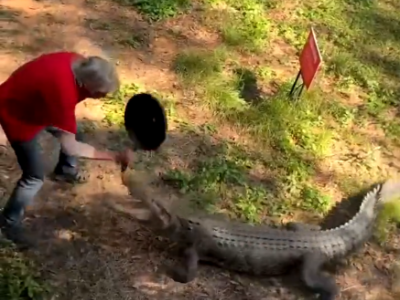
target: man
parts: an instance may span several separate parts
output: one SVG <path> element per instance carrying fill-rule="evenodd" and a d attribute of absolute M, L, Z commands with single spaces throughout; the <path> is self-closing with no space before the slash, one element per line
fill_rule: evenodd
<path fill-rule="evenodd" d="M 77 126 L 75 115 L 75 105 L 87 98 L 101 98 L 119 88 L 119 80 L 114 66 L 102 58 L 94 56 L 84 57 L 76 53 L 66 52 L 57 52 L 43 55 L 21 66 L 0 86 L 0 123 L 16 155 L 22 171 L 22 175 L 4 208 L 0 217 L 1 233 L 21 247 L 31 246 L 31 241 L 24 233 L 21 223 L 26 207 L 32 203 L 35 196 L 43 184 L 45 174 L 38 140 L 38 135 L 42 130 L 46 130 L 53 134 L 59 141 L 61 145 L 59 160 L 54 172 L 57 179 L 62 179 L 72 182 L 83 182 L 84 178 L 77 168 L 77 157 L 99 160 L 107 160 L 122 164 L 127 164 L 132 154 L 129 150 L 119 153 L 98 150 L 90 145 L 76 141 Z"/>

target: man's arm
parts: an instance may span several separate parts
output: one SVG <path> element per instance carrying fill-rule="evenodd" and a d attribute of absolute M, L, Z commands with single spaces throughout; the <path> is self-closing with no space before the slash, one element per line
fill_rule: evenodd
<path fill-rule="evenodd" d="M 98 150 L 94 147 L 88 144 L 76 141 L 75 134 L 64 131 L 59 130 L 56 136 L 59 140 L 61 145 L 62 150 L 68 155 L 97 160 L 103 160 L 114 161 L 118 159 L 116 153 L 109 151 L 102 151 Z"/>

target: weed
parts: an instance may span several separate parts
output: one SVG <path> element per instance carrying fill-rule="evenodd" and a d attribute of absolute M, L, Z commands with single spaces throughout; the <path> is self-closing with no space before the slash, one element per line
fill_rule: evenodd
<path fill-rule="evenodd" d="M 298 204 L 302 209 L 314 211 L 321 213 L 326 213 L 331 207 L 332 202 L 331 201 L 330 197 L 326 195 L 323 195 L 320 191 L 315 188 L 314 187 L 305 185 L 302 189 L 301 192 L 301 197 L 302 201 Z"/>
<path fill-rule="evenodd" d="M 95 19 L 87 18 L 89 19 L 85 19 L 85 25 L 89 28 L 93 30 L 101 30 L 108 31 L 112 29 L 112 25 L 111 23 L 102 21 Z"/>
<path fill-rule="evenodd" d="M 185 192 L 189 190 L 204 190 L 215 189 L 215 186 L 222 183 L 239 184 L 244 181 L 243 170 L 236 162 L 224 159 L 221 156 L 213 159 L 203 161 L 198 164 L 192 176 L 177 170 L 172 170 L 167 173 L 164 178 L 177 184 L 181 191 Z"/>
<path fill-rule="evenodd" d="M 164 180 L 170 184 L 180 189 L 181 192 L 188 195 L 193 195 L 192 199 L 196 205 L 209 211 L 216 211 L 222 200 L 228 196 L 230 190 L 237 186 L 245 187 L 246 177 L 246 168 L 235 160 L 231 160 L 222 155 L 211 159 L 200 160 L 195 169 L 191 173 L 173 169 L 167 171 L 164 176 Z M 257 216 L 254 211 L 262 209 L 259 202 L 260 197 L 253 196 L 250 200 L 248 192 L 252 189 L 246 189 L 247 192 L 233 195 L 229 198 L 235 197 L 235 211 L 239 217 L 243 217 L 254 221 Z M 253 208 L 249 208 L 252 204 Z"/>
<path fill-rule="evenodd" d="M 2 299 L 15 300 L 21 300 L 25 299 L 30 300 L 42 300 L 50 291 L 48 286 L 40 279 L 40 275 L 34 263 L 26 258 L 21 254 L 12 246 L 7 243 L 2 241 L 0 244 L 0 292 Z"/>
<path fill-rule="evenodd" d="M 265 48 L 267 41 L 270 24 L 263 13 L 264 12 L 257 9 L 255 10 L 238 12 L 230 15 L 221 29 L 223 39 L 227 45 L 239 47 L 243 49 L 255 52 L 259 52 Z"/>
<path fill-rule="evenodd" d="M 380 213 L 377 219 L 377 224 L 375 228 L 375 236 L 380 243 L 384 243 L 387 239 L 389 234 L 393 231 L 394 227 L 400 224 L 400 210 L 399 199 L 393 199 L 392 201 L 385 203 L 383 208 Z"/>
<path fill-rule="evenodd" d="M 127 84 L 129 85 L 124 85 L 117 91 L 113 94 L 108 96 L 104 99 L 104 103 L 103 108 L 105 115 L 104 121 L 110 126 L 115 126 L 119 128 L 124 128 L 124 110 L 127 100 L 135 94 L 139 92 L 139 86 L 132 84 Z"/>
<path fill-rule="evenodd" d="M 265 202 L 267 204 L 268 194 L 264 188 L 256 187 L 250 187 L 246 185 L 243 193 L 236 196 L 233 201 L 234 205 L 234 211 L 236 215 L 251 223 L 261 223 L 261 215 Z"/>
<path fill-rule="evenodd" d="M 234 72 L 237 76 L 237 84 L 238 82 L 237 88 L 241 93 L 240 97 L 249 102 L 253 102 L 254 101 L 259 100 L 260 96 L 260 90 L 259 90 L 257 77 L 252 70 L 250 70 L 246 68 L 238 68 L 234 70 Z"/>
<path fill-rule="evenodd" d="M 304 37 L 304 32 L 298 28 L 298 25 L 290 25 L 286 23 L 281 23 L 277 24 L 277 30 L 280 36 L 287 42 L 298 50 L 299 50 L 304 46 L 304 42 L 303 35 Z"/>
<path fill-rule="evenodd" d="M 171 117 L 175 115 L 175 107 L 173 99 L 167 95 L 165 95 L 153 90 L 147 90 L 133 83 L 125 84 L 120 87 L 120 89 L 113 94 L 109 95 L 104 99 L 103 110 L 105 114 L 104 120 L 108 126 L 114 126 L 118 128 L 124 128 L 124 114 L 126 102 L 135 94 L 145 92 L 150 93 L 160 101 L 166 111 L 167 117 Z"/>
<path fill-rule="evenodd" d="M 310 186 L 306 185 L 309 173 L 307 169 L 309 165 L 299 162 L 298 167 L 292 167 L 291 175 L 275 178 L 287 187 L 291 185 L 288 181 L 292 180 L 295 190 L 274 192 L 268 187 L 250 180 L 248 171 L 262 162 L 255 157 L 234 145 L 226 143 L 218 156 L 211 158 L 205 158 L 200 160 L 193 169 L 187 171 L 176 169 L 170 169 L 163 176 L 165 182 L 177 188 L 190 199 L 196 206 L 213 213 L 223 211 L 231 217 L 242 219 L 252 223 L 259 223 L 263 220 L 266 210 L 270 216 L 279 216 L 290 211 L 294 207 L 318 213 L 324 213 L 330 204 L 329 198 Z M 293 158 L 291 162 L 296 162 Z M 289 197 L 286 192 L 290 193 Z"/>
<path fill-rule="evenodd" d="M 151 20 L 157 21 L 177 16 L 179 14 L 187 10 L 190 6 L 190 0 L 165 0 L 161 1 L 155 0 L 118 0 L 121 4 L 126 5 L 132 6 L 138 9 L 138 11 L 146 15 Z"/>
<path fill-rule="evenodd" d="M 188 85 L 193 84 L 204 84 L 212 81 L 219 76 L 223 69 L 225 61 L 227 58 L 227 54 L 224 48 L 219 48 L 216 50 L 211 52 L 199 51 L 186 51 L 178 54 L 174 61 L 174 65 L 173 66 L 176 73 L 180 75 L 181 79 Z"/>
<path fill-rule="evenodd" d="M 118 40 L 119 44 L 127 46 L 135 49 L 140 48 L 141 45 L 143 44 L 144 40 L 143 36 L 139 34 L 133 34 L 129 37 L 124 39 Z"/>
<path fill-rule="evenodd" d="M 242 111 L 247 107 L 246 101 L 240 97 L 241 92 L 238 88 L 239 82 L 235 80 L 235 81 L 222 77 L 218 78 L 220 79 L 211 82 L 203 87 L 199 88 L 199 93 L 202 94 L 204 101 L 208 106 L 214 110 L 214 112 L 221 116 L 233 114 L 237 112 Z"/>
<path fill-rule="evenodd" d="M 205 1 L 209 6 L 208 11 L 210 14 L 215 16 L 211 22 L 217 25 L 221 33 L 223 39 L 226 45 L 252 52 L 259 52 L 263 50 L 267 44 L 268 38 L 268 33 L 270 30 L 270 23 L 267 15 L 265 11 L 264 1 L 252 0 L 241 1 L 231 0 L 225 1 L 207 0 Z M 208 18 L 207 24 L 210 23 L 210 18 Z M 220 12 L 222 8 L 224 12 Z"/>
<path fill-rule="evenodd" d="M 267 66 L 261 66 L 257 68 L 256 72 L 257 76 L 259 76 L 261 80 L 270 80 L 274 78 L 276 76 L 276 72 L 274 70 Z"/>
<path fill-rule="evenodd" d="M 347 127 L 354 122 L 358 114 L 358 109 L 353 107 L 350 107 L 340 103 L 336 102 L 332 102 L 327 104 L 327 113 L 331 114 L 334 119 L 341 127 Z"/>

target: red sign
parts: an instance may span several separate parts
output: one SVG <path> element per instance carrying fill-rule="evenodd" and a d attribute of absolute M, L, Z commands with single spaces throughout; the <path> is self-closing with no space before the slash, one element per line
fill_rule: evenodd
<path fill-rule="evenodd" d="M 310 32 L 304 47 L 300 56 L 301 73 L 304 85 L 309 89 L 322 62 L 322 59 L 317 42 L 314 30 L 311 28 Z"/>

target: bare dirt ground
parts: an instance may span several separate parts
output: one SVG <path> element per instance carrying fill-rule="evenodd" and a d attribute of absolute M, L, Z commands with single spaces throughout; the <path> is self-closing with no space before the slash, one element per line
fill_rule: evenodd
<path fill-rule="evenodd" d="M 126 190 L 121 186 L 117 167 L 107 163 L 85 162 L 85 167 L 92 173 L 89 183 L 75 187 L 46 182 L 27 221 L 41 242 L 31 254 L 40 264 L 46 275 L 57 288 L 57 299 L 99 299 L 221 299 L 271 300 L 276 299 L 310 299 L 309 295 L 298 291 L 298 278 L 286 285 L 286 280 L 265 279 L 259 280 L 228 273 L 219 269 L 203 266 L 196 281 L 186 285 L 172 283 L 157 272 L 164 261 L 173 258 L 167 254 L 167 245 L 136 225 L 133 221 L 119 216 L 102 206 L 102 198 L 111 197 L 123 201 L 127 196 Z M 164 28 L 146 27 L 138 15 L 113 5 L 80 0 L 41 1 L 25 0 L 14 1 L 2 0 L 0 7 L 0 80 L 4 79 L 21 63 L 41 53 L 63 49 L 105 55 L 119 64 L 119 69 L 124 80 L 138 82 L 161 91 L 173 92 L 176 79 L 168 68 L 177 47 L 213 47 L 216 38 L 202 28 L 194 27 L 190 19 L 184 18 L 175 23 L 166 23 Z M 342 290 L 339 299 L 366 300 L 388 300 L 397 298 L 390 292 L 393 284 L 392 262 L 397 259 L 400 248 L 400 240 L 393 239 L 384 252 L 374 245 L 368 246 L 349 262 L 349 268 L 335 276 Z M 8 148 L 1 156 L 1 186 L 5 195 L 9 194 L 20 174 L 13 154 Z M 78 108 L 78 118 L 99 121 L 103 118 L 96 101 L 89 101 Z M 109 133 L 97 128 L 85 136 L 91 142 L 105 146 L 109 143 Z M 133 48 L 120 43 L 130 31 L 140 34 L 142 41 L 139 47 Z M 173 147 L 175 141 L 173 136 L 166 146 L 167 150 L 182 157 L 190 156 L 190 149 Z M 183 36 L 171 38 L 170 33 L 177 25 L 187 29 L 187 33 L 196 31 L 196 39 Z M 180 201 L 170 190 L 160 185 L 155 190 L 163 199 Z M 54 143 L 51 139 L 46 138 L 45 154 L 54 158 Z M 203 113 L 190 111 L 189 107 L 186 113 L 195 120 L 207 117 Z M 109 29 L 101 28 L 108 22 Z M 49 164 L 49 170 L 54 163 L 54 159 Z"/>

